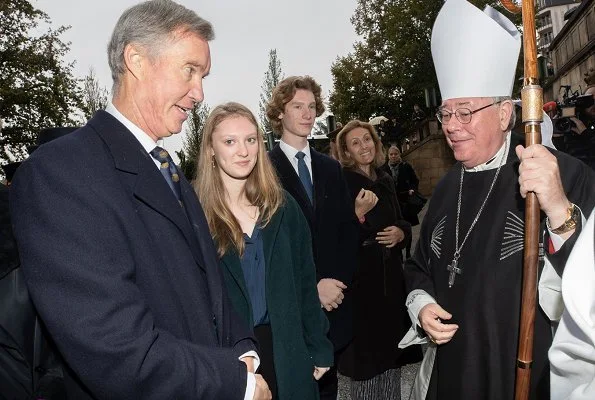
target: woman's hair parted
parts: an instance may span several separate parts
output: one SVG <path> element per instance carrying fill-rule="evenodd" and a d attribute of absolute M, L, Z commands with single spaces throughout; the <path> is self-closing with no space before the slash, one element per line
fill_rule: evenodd
<path fill-rule="evenodd" d="M 357 128 L 362 128 L 367 130 L 370 134 L 374 143 L 376 152 L 375 157 L 372 163 L 372 168 L 377 168 L 381 166 L 385 163 L 385 155 L 383 146 L 381 141 L 373 126 L 371 124 L 357 120 L 352 120 L 345 125 L 339 133 L 336 139 L 338 158 L 340 163 L 343 167 L 352 169 L 357 167 L 353 159 L 347 155 L 347 137 L 348 133 Z"/>
<path fill-rule="evenodd" d="M 203 207 L 211 234 L 216 243 L 219 256 L 223 255 L 231 248 L 235 249 L 241 258 L 245 247 L 242 228 L 228 206 L 228 195 L 213 155 L 213 134 L 224 120 L 232 118 L 247 118 L 258 130 L 258 154 L 254 168 L 248 177 L 244 189 L 245 195 L 250 204 L 258 207 L 260 215 L 259 222 L 262 227 L 266 226 L 283 202 L 284 196 L 280 183 L 265 150 L 263 135 L 253 114 L 249 109 L 241 104 L 233 102 L 228 102 L 214 108 L 207 119 L 203 130 L 202 139 L 197 162 L 196 177 L 194 188 Z"/>

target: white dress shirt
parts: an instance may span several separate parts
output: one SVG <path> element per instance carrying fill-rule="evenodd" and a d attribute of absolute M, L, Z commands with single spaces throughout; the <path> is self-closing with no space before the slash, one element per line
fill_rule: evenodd
<path fill-rule="evenodd" d="M 286 156 L 294 169 L 296 173 L 299 177 L 298 166 L 298 160 L 296 157 L 297 152 L 302 151 L 305 155 L 304 160 L 310 174 L 310 179 L 313 180 L 312 165 L 312 160 L 311 156 L 310 147 L 308 143 L 305 148 L 300 150 L 293 147 L 286 143 L 281 139 L 279 143 L 280 148 Z"/>
<path fill-rule="evenodd" d="M 140 143 L 147 153 L 150 153 L 158 144 L 146 133 L 140 128 L 128 119 L 116 109 L 112 102 L 109 102 L 105 110 L 115 118 L 127 128 Z M 156 158 L 151 157 L 158 169 L 160 168 L 160 163 Z"/>

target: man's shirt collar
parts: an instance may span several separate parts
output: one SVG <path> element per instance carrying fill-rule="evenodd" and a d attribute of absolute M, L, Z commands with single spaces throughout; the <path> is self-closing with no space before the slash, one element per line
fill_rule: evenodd
<path fill-rule="evenodd" d="M 109 102 L 105 110 L 107 112 L 113 116 L 127 128 L 134 136 L 140 143 L 147 153 L 150 153 L 157 145 L 155 141 L 146 133 L 140 128 L 128 119 L 121 113 L 115 107 L 112 102 Z"/>
<path fill-rule="evenodd" d="M 308 142 L 306 146 L 304 149 L 300 150 L 296 149 L 290 145 L 286 143 L 281 139 L 279 143 L 280 149 L 285 153 L 288 158 L 288 159 L 293 160 L 298 151 L 302 151 L 305 155 L 305 160 L 307 159 L 311 160 L 311 155 L 309 143 Z"/>

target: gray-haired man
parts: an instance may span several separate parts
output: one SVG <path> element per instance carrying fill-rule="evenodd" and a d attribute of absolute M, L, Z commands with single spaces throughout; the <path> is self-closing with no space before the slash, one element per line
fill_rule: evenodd
<path fill-rule="evenodd" d="M 211 25 L 188 9 L 169 0 L 155 0 L 141 3 L 125 11 L 116 25 L 108 49 L 113 79 L 113 103 L 95 115 L 86 126 L 68 136 L 42 146 L 21 167 L 15 179 L 11 200 L 15 230 L 24 272 L 34 303 L 66 362 L 65 377 L 69 398 L 126 399 L 270 399 L 270 392 L 262 377 L 253 373 L 258 360 L 250 333 L 233 314 L 221 278 L 216 254 L 204 215 L 191 187 L 175 166 L 166 151 L 156 146 L 157 140 L 180 132 L 189 110 L 203 99 L 202 80 L 210 71 L 209 41 L 214 37 Z"/>

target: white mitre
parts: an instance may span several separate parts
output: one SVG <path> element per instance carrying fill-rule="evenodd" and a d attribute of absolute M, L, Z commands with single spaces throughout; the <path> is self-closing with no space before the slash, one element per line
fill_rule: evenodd
<path fill-rule="evenodd" d="M 483 12 L 465 0 L 447 0 L 438 14 L 432 30 L 431 49 L 441 94 L 443 100 L 466 97 L 484 97 L 511 96 L 513 88 L 515 73 L 521 46 L 521 34 L 513 23 L 490 6 L 486 6 Z"/>

